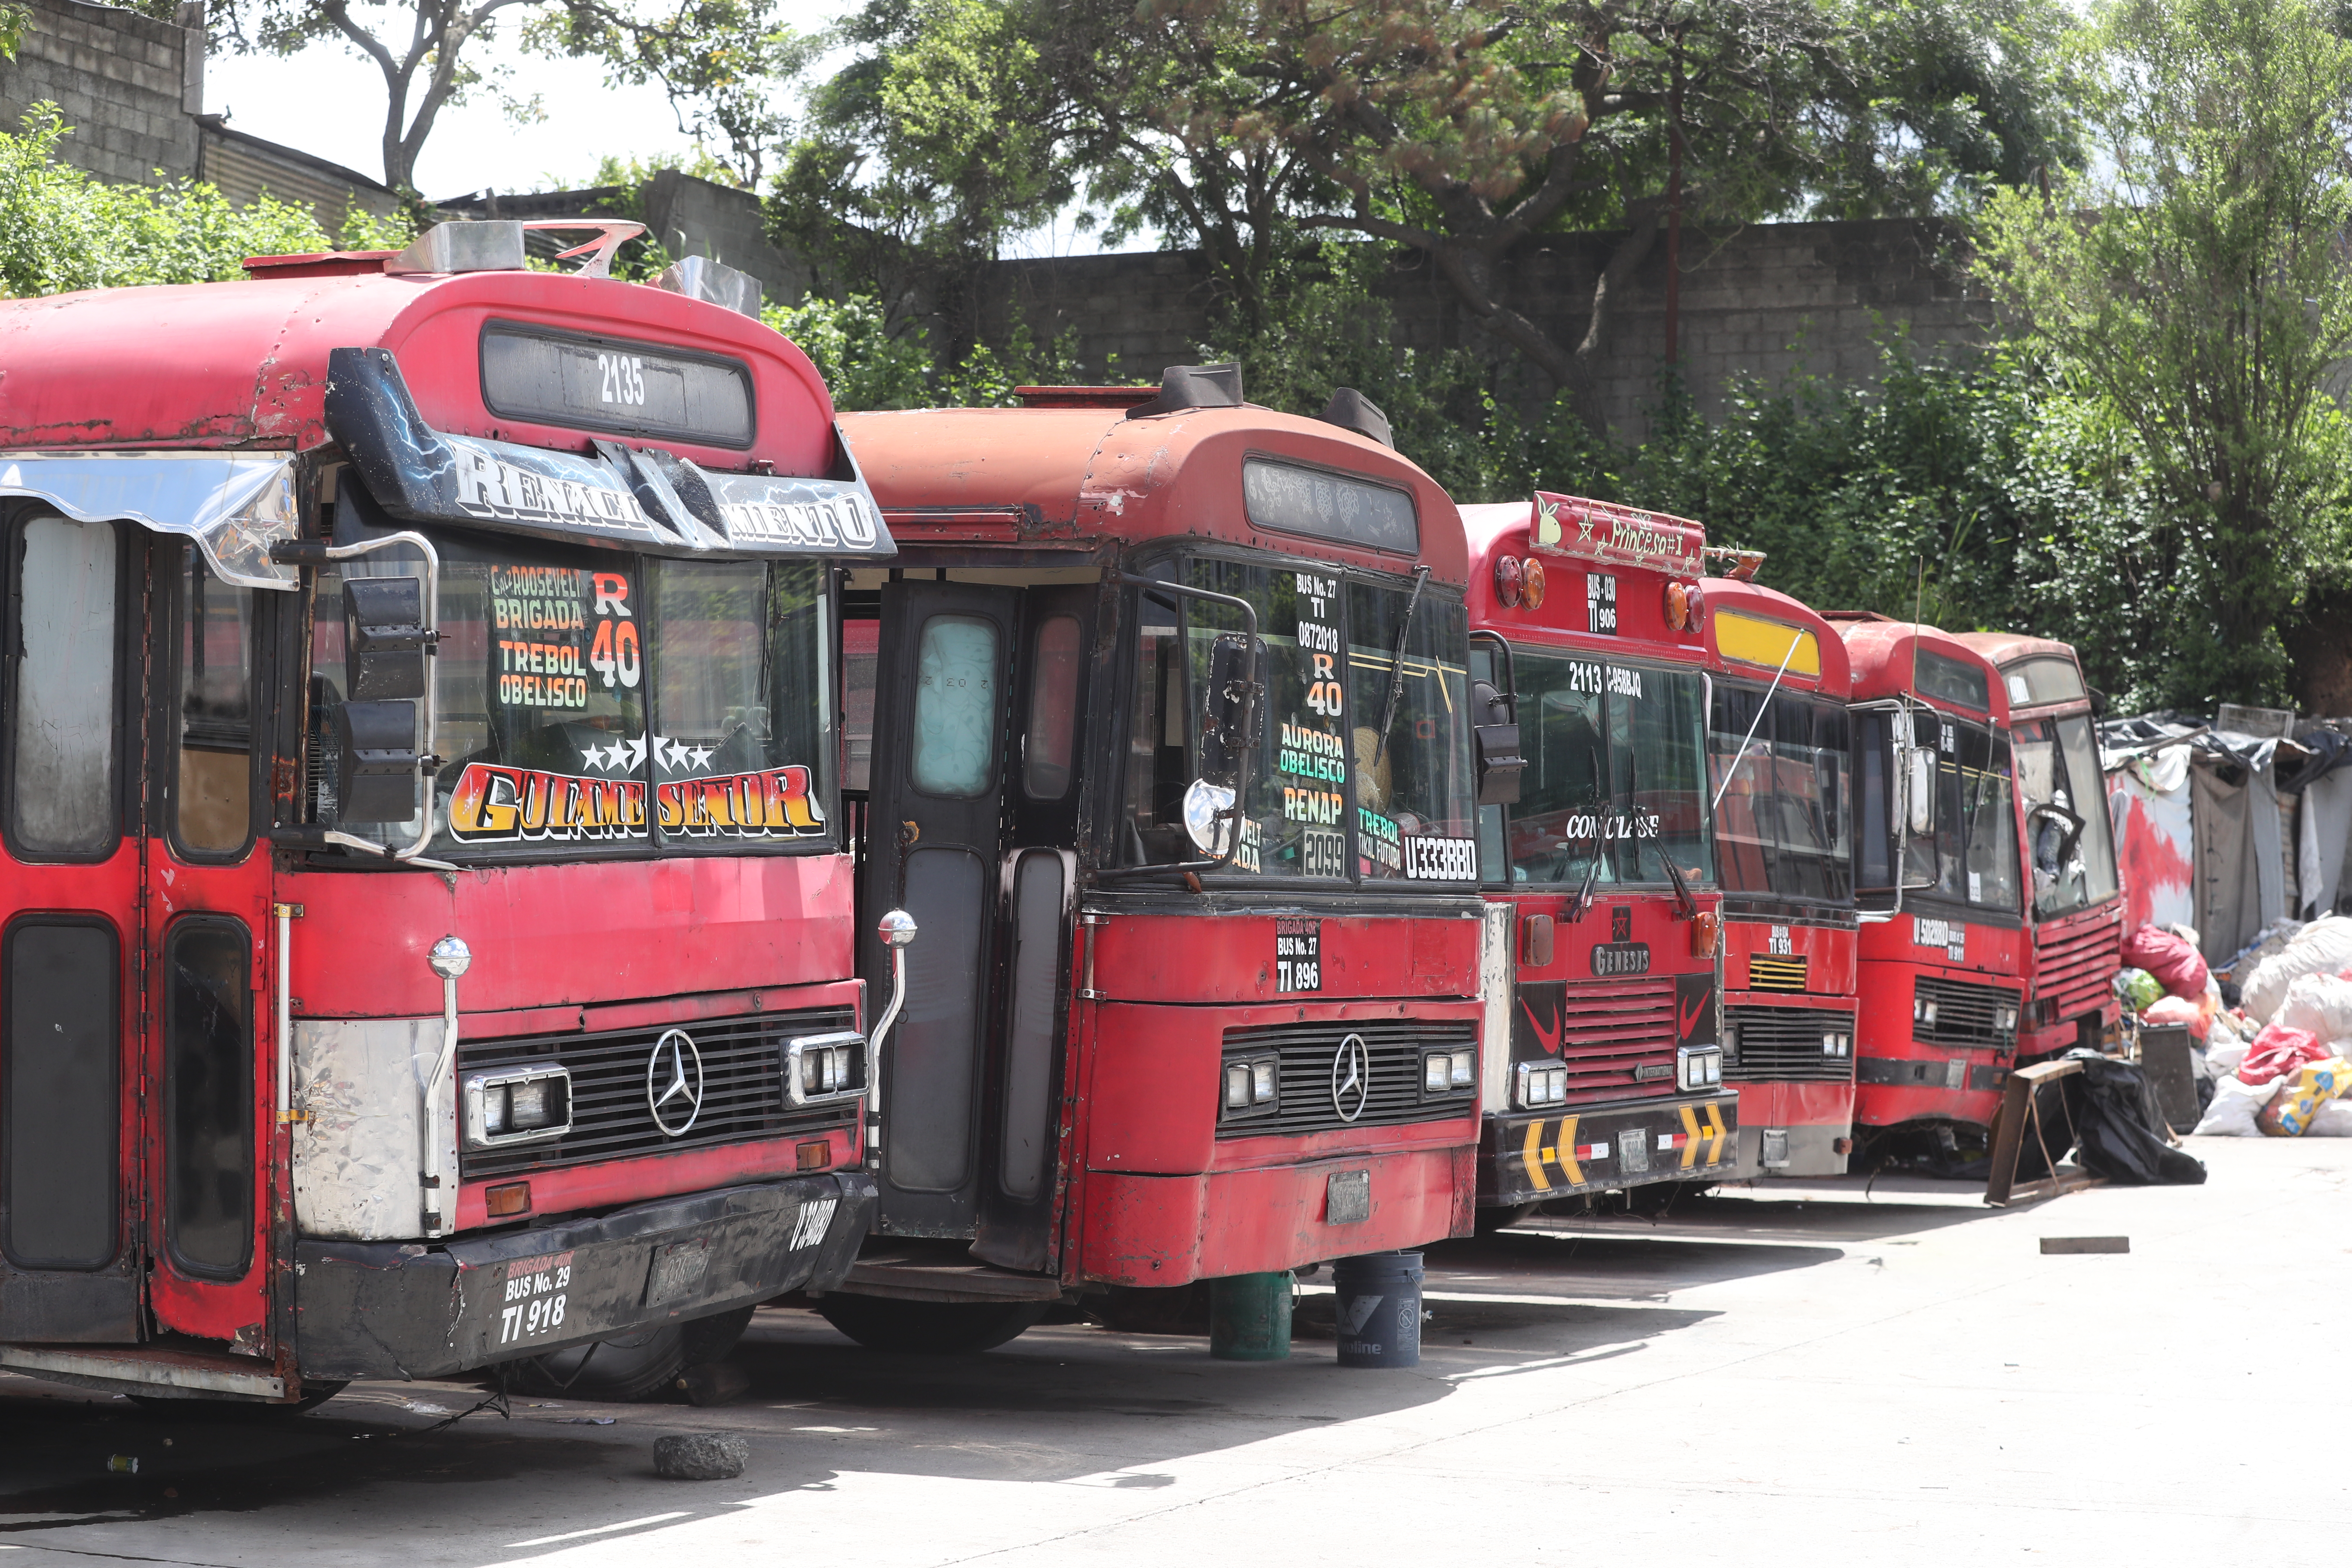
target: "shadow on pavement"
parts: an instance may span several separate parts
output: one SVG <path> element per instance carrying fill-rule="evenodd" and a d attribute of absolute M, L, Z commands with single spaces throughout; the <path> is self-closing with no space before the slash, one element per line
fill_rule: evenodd
<path fill-rule="evenodd" d="M 1458 1378 L 1641 1352 L 1712 1314 L 1647 1306 L 1433 1300 L 1420 1369 L 1369 1373 L 1336 1367 L 1328 1295 L 1303 1296 L 1291 1360 L 1255 1363 L 1212 1360 L 1202 1336 L 1123 1333 L 1087 1322 L 1044 1325 L 987 1355 L 934 1357 L 863 1351 L 807 1310 L 762 1310 L 732 1358 L 751 1381 L 746 1397 L 719 1408 L 514 1399 L 511 1422 L 486 1412 L 443 1430 L 419 1403 L 461 1411 L 481 1395 L 458 1384 L 362 1384 L 305 1416 L 151 1412 L 118 1398 L 0 1376 L 0 1539 L 32 1545 L 48 1532 L 332 1502 L 341 1509 L 390 1487 L 446 1487 L 450 1494 L 415 1504 L 462 1525 L 497 1517 L 522 1483 L 577 1500 L 578 1527 L 599 1529 L 624 1495 L 644 1514 L 642 1491 L 597 1484 L 650 1478 L 652 1437 L 667 1430 L 725 1430 L 747 1436 L 754 1455 L 744 1482 L 763 1493 L 830 1488 L 843 1469 L 1001 1481 L 1149 1488 L 1154 1463 L 1230 1448 L 1313 1425 L 1379 1418 L 1445 1399 Z M 681 1489 L 677 1508 L 709 1506 L 711 1494 Z M 138 1459 L 136 1474 L 110 1470 L 113 1457 Z"/>

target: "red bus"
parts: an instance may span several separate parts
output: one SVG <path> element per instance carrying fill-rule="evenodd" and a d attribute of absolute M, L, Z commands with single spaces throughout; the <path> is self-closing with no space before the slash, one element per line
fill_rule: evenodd
<path fill-rule="evenodd" d="M 1851 659 L 1856 885 L 1861 909 L 1855 1122 L 1865 1130 L 1913 1129 L 1949 1155 L 1963 1132 L 1972 1139 L 1990 1126 L 2017 1056 L 2025 946 L 2006 686 L 1991 665 L 1964 641 L 1938 630 L 1864 613 L 1832 612 Z"/>
<path fill-rule="evenodd" d="M 2053 640 L 2010 634 L 1977 633 L 1960 638 L 1995 666 L 2009 702 L 2017 800 L 2031 896 L 2027 900 L 2026 998 L 2017 1052 L 2021 1062 L 2047 1058 L 2081 1045 L 2097 1047 L 2120 1021 L 2120 1004 L 2112 988 L 2125 925 L 2124 896 L 2100 763 L 2090 694 L 2073 647 Z"/>
<path fill-rule="evenodd" d="M 862 915 L 901 907 L 917 921 L 906 1013 L 879 1051 L 880 1206 L 866 1258 L 819 1307 L 866 1344 L 982 1348 L 1013 1336 L 1065 1295 L 1261 1273 L 1466 1234 L 1477 1115 L 1477 896 L 1462 524 L 1445 492 L 1386 443 L 1386 420 L 1350 393 L 1318 420 L 1246 405 L 1234 366 L 1171 368 L 1160 388 L 1030 388 L 1024 407 L 846 415 L 842 426 L 898 537 L 899 564 L 849 574 L 850 785 L 861 793 Z M 868 944 L 866 973 L 885 974 L 883 949 Z"/>
<path fill-rule="evenodd" d="M 1720 1033 L 1720 910 L 1707 784 L 1705 621 L 1713 610 L 1699 582 L 1705 535 L 1696 522 L 1539 491 L 1531 502 L 1467 506 L 1478 694 L 1515 721 L 1525 765 L 1514 797 L 1481 808 L 1481 864 L 1488 905 L 1486 1041 L 1478 1200 L 1489 1226 L 1545 1202 L 1660 1184 L 1719 1180 L 1737 1156 L 1738 1092 L 1724 1085 Z"/>
<path fill-rule="evenodd" d="M 525 271 L 522 224 L 445 224 L 401 252 L 265 259 L 244 282 L 76 293 L 0 304 L 0 552 L 8 658 L 0 732 L 0 1365 L 130 1395 L 311 1405 L 354 1377 L 436 1377 L 501 1363 L 593 1394 L 639 1394 L 730 1343 L 756 1301 L 845 1270 L 873 1205 L 860 1164 L 861 991 L 852 965 L 852 885 L 835 778 L 835 562 L 890 554 L 879 511 L 838 441 L 824 385 L 793 344 L 712 299 L 731 279 L 696 262 L 647 287 L 603 276 L 631 225 L 608 226 L 576 274 Z"/>
<path fill-rule="evenodd" d="M 1706 580 L 1707 652 L 1712 681 L 1709 742 L 1717 861 L 1723 884 L 1725 969 L 1724 1075 L 1740 1093 L 1738 1178 L 1843 1175 L 1852 1149 L 1858 931 L 1853 885 L 1848 700 L 1853 687 L 1844 643 L 1829 624 L 1798 600 L 1736 575 Z"/>

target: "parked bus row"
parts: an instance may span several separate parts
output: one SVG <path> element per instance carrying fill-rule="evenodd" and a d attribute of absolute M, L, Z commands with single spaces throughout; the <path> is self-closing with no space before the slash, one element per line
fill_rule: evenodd
<path fill-rule="evenodd" d="M 1412 1248 L 1552 1205 L 1847 1169 L 1858 1138 L 1945 1139 L 1987 1124 L 2014 1064 L 2100 1035 L 2121 917 L 2084 688 L 2063 646 L 1817 613 L 1754 582 L 1756 557 L 1713 576 L 1699 524 L 1564 496 L 1462 508 L 1394 447 L 1381 411 L 1343 389 L 1318 419 L 1250 405 L 1234 367 L 1172 367 L 1158 387 L 1024 388 L 1022 407 L 837 416 L 809 359 L 758 321 L 751 280 L 692 258 L 647 287 L 606 276 L 631 224 L 603 225 L 570 274 L 525 268 L 530 224 L 444 224 L 401 251 L 263 259 L 243 283 L 110 290 L 0 304 L 0 1366 L 135 1397 L 315 1405 L 353 1378 L 443 1376 L 496 1365 L 535 1389 L 627 1398 L 726 1352 L 759 1302 L 795 1292 L 869 1346 L 974 1350 L 1007 1341 L 1061 1302 Z"/>

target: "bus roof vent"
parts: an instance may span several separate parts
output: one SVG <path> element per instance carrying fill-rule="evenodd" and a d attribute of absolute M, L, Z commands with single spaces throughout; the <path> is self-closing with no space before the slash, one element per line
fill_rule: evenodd
<path fill-rule="evenodd" d="M 704 257 L 689 255 L 671 264 L 655 281 L 655 287 L 692 299 L 706 301 L 755 319 L 760 316 L 762 298 L 760 281 L 751 275 Z"/>
<path fill-rule="evenodd" d="M 1188 409 L 1239 407 L 1244 405 L 1240 364 L 1229 363 L 1204 366 L 1172 366 L 1165 368 L 1159 394 L 1149 401 L 1138 404 L 1128 411 L 1128 418 L 1139 418 Z"/>
<path fill-rule="evenodd" d="M 395 274 L 467 272 L 522 269 L 525 264 L 523 226 L 518 221 L 452 221 L 436 225 L 418 236 L 411 244 L 383 263 L 383 271 Z"/>
<path fill-rule="evenodd" d="M 1342 387 L 1336 389 L 1319 419 L 1348 429 L 1395 449 L 1390 421 L 1381 409 L 1354 388 Z"/>
<path fill-rule="evenodd" d="M 573 276 L 608 278 L 613 256 L 623 243 L 646 232 L 644 225 L 632 220 L 586 218 L 583 219 L 452 221 L 435 226 L 382 265 L 387 274 L 438 274 L 521 269 L 525 268 L 525 235 L 532 231 L 593 231 L 594 238 L 556 253 L 557 259 L 585 257 Z"/>

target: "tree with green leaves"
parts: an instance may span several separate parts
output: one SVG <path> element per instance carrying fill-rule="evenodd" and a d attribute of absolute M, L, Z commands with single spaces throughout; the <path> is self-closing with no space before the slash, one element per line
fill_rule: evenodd
<path fill-rule="evenodd" d="M 2064 29 L 2053 0 L 2003 0 L 1965 11 L 1943 0 L 1851 6 L 1822 0 L 1146 0 L 1144 14 L 1200 29 L 1241 26 L 1256 56 L 1171 100 L 1169 117 L 1243 141 L 1292 149 L 1322 187 L 1297 216 L 1302 226 L 1382 239 L 1424 255 L 1469 313 L 1558 385 L 1579 387 L 1609 342 L 1615 300 L 1675 217 L 1717 228 L 1810 208 L 1910 214 L 1960 200 L 1968 184 L 2063 158 L 2063 117 L 2051 109 L 2042 48 Z M 1618 230 L 1573 342 L 1556 337 L 1512 291 L 1508 258 L 1528 237 L 1568 227 Z M 2014 93 L 1981 91 L 1995 76 Z M 2000 27 L 2001 49 L 1982 38 Z"/>
<path fill-rule="evenodd" d="M 2018 320 L 2133 436 L 2158 507 L 2151 534 L 2116 566 L 2137 579 L 2131 613 L 2145 647 L 2162 650 L 2172 674 L 2167 698 L 2183 707 L 2284 697 L 2290 662 L 2280 634 L 2317 575 L 2335 569 L 2346 541 L 2347 422 L 2330 382 L 2352 350 L 2352 44 L 2316 0 L 2116 0 L 2097 13 L 2096 52 L 2085 58 L 2089 120 L 2101 157 L 2091 171 L 1993 198 L 1980 237 L 1987 278 Z"/>
<path fill-rule="evenodd" d="M 772 205 L 780 236 L 896 304 L 910 288 L 948 296 L 937 305 L 964 337 L 971 329 L 968 302 L 958 297 L 974 262 L 992 259 L 1006 237 L 1058 214 L 1076 194 L 1074 170 L 1062 142 L 1062 103 L 1039 69 L 1039 52 L 1015 8 L 998 0 L 876 0 L 841 23 L 833 39 L 857 51 L 851 64 L 811 92 L 805 132 L 790 150 Z"/>
<path fill-rule="evenodd" d="M 150 186 L 107 184 L 60 160 L 58 144 L 72 132 L 54 103 L 41 103 L 26 114 L 21 132 L 0 132 L 0 296 L 31 296 L 100 287 L 225 280 L 244 277 L 241 262 L 248 256 L 325 251 L 329 242 L 309 207 L 262 198 L 236 208 L 211 184 L 184 180 Z"/>
<path fill-rule="evenodd" d="M 590 54 L 605 59 L 615 79 L 661 82 L 679 110 L 681 130 L 725 138 L 731 148 L 764 146 L 771 133 L 760 105 L 772 72 L 797 68 L 790 33 L 772 23 L 772 0 L 215 0 L 209 16 L 214 34 L 239 49 L 288 56 L 320 42 L 339 43 L 376 66 L 387 92 L 380 146 L 384 183 L 414 199 L 416 163 L 443 109 L 481 95 L 493 99 L 518 122 L 544 119 L 547 106 L 508 68 L 481 68 L 478 60 L 508 24 L 521 21 L 524 44 L 547 52 Z M 169 16 L 173 0 L 142 0 L 142 8 Z"/>
<path fill-rule="evenodd" d="M 30 21 L 30 12 L 25 7 L 0 0 L 0 60 L 14 61 L 17 46 L 24 30 Z"/>

